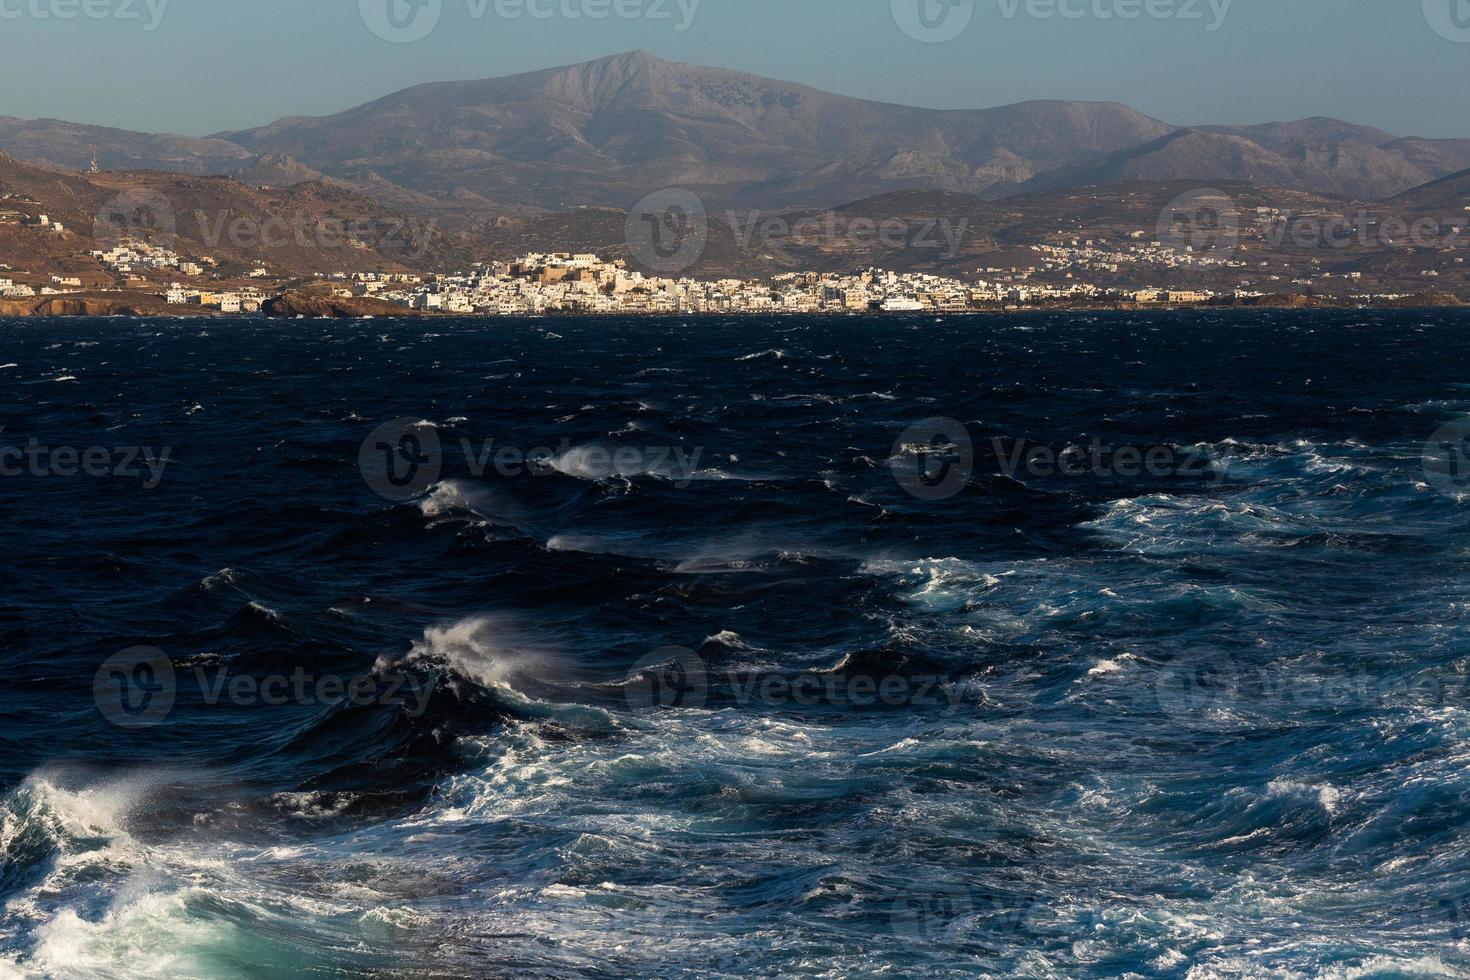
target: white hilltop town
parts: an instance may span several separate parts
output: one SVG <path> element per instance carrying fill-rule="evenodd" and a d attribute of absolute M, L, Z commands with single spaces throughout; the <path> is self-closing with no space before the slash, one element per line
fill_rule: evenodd
<path fill-rule="evenodd" d="M 273 297 L 289 292 L 330 293 L 334 299 L 374 299 L 420 312 L 480 316 L 662 314 L 943 313 L 1035 307 L 1223 304 L 1296 294 L 1327 296 L 1362 304 L 1398 300 L 1417 295 L 1406 279 L 1429 290 L 1465 279 L 1463 256 L 1446 247 L 1424 258 L 1424 266 L 1385 280 L 1365 282 L 1362 271 L 1324 269 L 1322 258 L 1301 255 L 1289 261 L 1261 248 L 1259 228 L 1235 246 L 1215 250 L 1168 243 L 1141 229 L 1116 238 L 1073 238 L 1060 231 L 1040 243 L 1010 248 L 963 277 L 871 268 L 849 272 L 788 272 L 769 278 L 697 278 L 685 273 L 644 273 L 624 259 L 607 259 L 593 253 L 531 252 L 514 259 L 481 264 L 467 272 L 399 271 L 285 271 L 260 264 L 222 263 L 209 255 L 180 255 L 177 246 L 127 238 L 84 254 L 105 273 L 64 272 L 14 269 L 0 256 L 0 298 L 12 299 L 102 291 L 151 295 L 188 316 L 189 311 L 246 314 L 261 311 Z M 65 230 L 46 216 L 5 211 L 0 219 L 34 235 L 67 237 Z M 1263 227 L 1281 214 L 1261 208 L 1252 218 Z"/>
<path fill-rule="evenodd" d="M 365 273 L 339 277 L 353 283 L 336 290 L 340 297 L 366 295 L 423 311 L 482 315 L 704 313 L 960 312 L 1006 304 L 1092 302 L 1113 299 L 1135 302 L 1200 303 L 1216 297 L 1210 292 L 1156 288 L 1121 293 L 1083 280 L 1061 285 L 1029 281 L 1040 268 L 1004 273 L 970 282 L 924 273 L 907 273 L 870 269 L 855 273 L 791 272 L 765 280 L 646 276 L 621 260 L 609 261 L 588 253 L 531 253 L 513 261 L 493 263 L 459 275 L 393 276 Z M 1052 256 L 1038 254 L 1038 264 L 1051 264 Z"/>
<path fill-rule="evenodd" d="M 306 276 L 286 276 L 262 265 L 233 280 L 225 280 L 212 256 L 187 258 L 164 246 L 130 240 L 88 254 L 113 274 L 124 289 L 159 294 L 159 277 L 168 282 L 161 294 L 168 305 L 229 314 L 259 312 L 273 295 L 318 284 L 338 299 L 371 298 L 422 312 L 482 316 L 664 314 L 938 313 L 1066 305 L 1129 304 L 1191 305 L 1233 301 L 1304 289 L 1349 291 L 1361 274 L 1320 272 L 1304 277 L 1282 268 L 1258 270 L 1239 258 L 1218 259 L 1144 241 L 1121 246 L 1091 241 L 1027 246 L 1027 264 L 977 269 L 973 280 L 872 268 L 852 273 L 788 272 L 767 280 L 646 275 L 623 260 L 608 260 L 591 253 L 529 253 L 510 261 L 488 263 L 464 273 L 362 272 L 321 272 Z M 1173 273 L 1232 270 L 1243 284 L 1223 291 L 1165 286 L 1118 286 L 1117 279 L 1155 273 L 1165 280 Z M 51 275 L 49 283 L 23 282 L 18 277 L 0 278 L 0 297 L 15 298 L 82 292 L 80 279 Z M 1352 292 L 1348 298 L 1360 302 L 1394 300 L 1411 294 Z"/>

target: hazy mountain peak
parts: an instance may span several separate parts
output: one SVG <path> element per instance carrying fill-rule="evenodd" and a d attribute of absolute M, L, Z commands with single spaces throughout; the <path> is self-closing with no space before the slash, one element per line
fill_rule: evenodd
<path fill-rule="evenodd" d="M 626 207 L 650 192 L 675 185 L 696 188 L 714 205 L 824 206 L 911 189 L 1003 196 L 1016 190 L 1140 180 L 1238 181 L 1369 198 L 1389 196 L 1470 166 L 1470 141 L 1398 139 L 1383 131 L 1324 117 L 1249 126 L 1174 126 L 1115 102 L 1040 100 L 975 111 L 910 108 L 859 99 L 729 69 L 692 66 L 634 50 L 578 64 L 497 78 L 418 85 L 325 118 L 288 117 L 264 127 L 198 140 L 0 118 L 0 142 L 23 158 L 82 169 L 96 143 L 104 165 L 242 174 L 275 184 L 329 176 L 365 187 L 363 174 L 374 174 L 373 194 L 390 187 L 395 204 L 427 198 L 454 209 L 488 207 L 500 213 L 581 205 Z"/>

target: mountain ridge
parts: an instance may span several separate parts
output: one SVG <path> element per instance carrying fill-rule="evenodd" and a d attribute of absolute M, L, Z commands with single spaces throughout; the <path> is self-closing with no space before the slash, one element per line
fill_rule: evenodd
<path fill-rule="evenodd" d="M 1241 125 L 1177 126 L 1113 101 L 1035 100 L 985 109 L 927 109 L 859 99 L 730 69 L 689 65 L 634 51 L 586 62 L 497 77 L 415 85 L 331 115 L 283 117 L 263 126 L 193 138 L 0 117 L 0 144 L 22 160 L 83 170 L 95 144 L 102 167 L 238 176 L 245 181 L 331 180 L 347 184 L 394 207 L 472 220 L 581 206 L 627 208 L 648 193 L 676 185 L 696 190 L 714 206 L 735 205 L 765 209 L 836 206 L 851 200 L 917 188 L 1002 198 L 1017 193 L 1142 180 L 1248 182 L 1365 200 L 1384 200 L 1470 167 L 1470 141 L 1409 138 L 1330 117 Z"/>

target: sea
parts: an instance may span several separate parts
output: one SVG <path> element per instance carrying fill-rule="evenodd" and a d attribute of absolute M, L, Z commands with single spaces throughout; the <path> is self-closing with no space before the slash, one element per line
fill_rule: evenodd
<path fill-rule="evenodd" d="M 67 319 L 0 322 L 0 977 L 1284 977 L 1470 977 L 1470 314 L 1364 310 L 765 318 L 231 320 Z"/>

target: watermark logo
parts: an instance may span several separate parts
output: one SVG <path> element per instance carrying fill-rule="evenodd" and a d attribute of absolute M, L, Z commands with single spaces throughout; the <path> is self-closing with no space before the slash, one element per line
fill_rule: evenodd
<path fill-rule="evenodd" d="M 902 895 L 894 901 L 890 914 L 892 932 L 905 940 L 922 943 L 956 943 L 974 939 L 983 934 L 1051 933 L 1066 936 L 1065 925 L 1055 922 L 1056 914 L 1037 897 L 1004 893 L 982 888 L 965 887 L 952 883 L 944 883 L 929 891 Z"/>
<path fill-rule="evenodd" d="M 157 648 L 140 646 L 125 650 L 107 659 L 94 676 L 93 687 L 94 701 L 100 713 L 111 723 L 124 729 L 143 729 L 161 724 L 172 711 L 176 694 L 176 679 L 172 663 L 166 654 Z"/>
<path fill-rule="evenodd" d="M 670 188 L 652 193 L 640 200 L 628 214 L 625 226 L 625 240 L 634 260 L 647 269 L 666 274 L 678 274 L 692 267 L 703 257 L 709 238 L 709 221 L 703 199 L 688 189 Z"/>
<path fill-rule="evenodd" d="M 966 920 L 976 912 L 974 896 L 968 888 L 956 884 L 941 886 L 929 892 L 903 895 L 896 899 L 890 913 L 890 923 L 894 934 L 909 941 L 927 944 L 937 942 L 954 942 L 964 927 Z"/>
<path fill-rule="evenodd" d="M 630 671 L 624 686 L 625 695 L 630 706 L 635 709 L 646 709 L 652 707 L 683 709 L 700 709 L 705 706 L 709 692 L 708 675 L 703 659 L 690 648 L 673 646 L 660 649 L 639 660 Z"/>
<path fill-rule="evenodd" d="M 1470 43 L 1470 0 L 1422 0 L 1423 11 L 1427 22 L 1434 31 L 1442 37 L 1452 42 L 1465 44 Z"/>
<path fill-rule="evenodd" d="M 359 10 L 363 22 L 374 35 L 389 43 L 411 43 L 424 39 L 436 28 L 442 15 L 443 0 L 359 0 Z"/>
<path fill-rule="evenodd" d="M 1161 671 L 1155 681 L 1155 690 L 1160 707 L 1167 716 L 1185 728 L 1202 731 L 1223 731 L 1246 726 L 1245 721 L 1239 710 L 1244 702 L 1244 677 L 1233 659 L 1224 655 L 1187 654 L 1175 660 Z"/>
<path fill-rule="evenodd" d="M 123 247 L 136 242 L 146 242 L 153 247 L 171 251 L 177 238 L 177 218 L 171 202 L 162 194 L 146 189 L 133 189 L 121 193 L 108 200 L 97 213 L 94 220 L 93 237 L 97 248 L 104 249 Z"/>
<path fill-rule="evenodd" d="M 1438 904 L 1442 920 L 1451 924 L 1451 937 L 1457 941 L 1465 939 L 1470 933 L 1470 896 L 1463 895 L 1456 898 L 1449 898 L 1441 899 Z"/>
<path fill-rule="evenodd" d="M 443 463 L 441 443 L 436 429 L 428 422 L 403 418 L 391 421 L 375 429 L 361 445 L 359 455 L 359 469 L 368 486 L 383 497 L 400 502 L 415 498 L 439 482 Z"/>
<path fill-rule="evenodd" d="M 1210 188 L 1202 188 L 1181 195 L 1169 203 L 1160 215 L 1157 230 L 1159 242 L 1177 252 L 1197 260 L 1204 259 L 1223 262 L 1232 256 L 1240 243 L 1241 219 L 1234 198 L 1222 191 Z"/>
<path fill-rule="evenodd" d="M 975 10 L 975 0 L 889 0 L 894 21 L 903 32 L 911 38 L 922 43 L 943 43 L 954 40 L 967 30 L 974 16 Z"/>
<path fill-rule="evenodd" d="M 1425 445 L 1422 458 L 1423 470 L 1427 483 L 1436 491 L 1452 499 L 1457 499 L 1470 491 L 1470 416 L 1452 422 L 1440 428 Z"/>
<path fill-rule="evenodd" d="M 465 435 L 446 448 L 433 423 L 403 417 L 378 426 L 360 445 L 358 461 L 360 472 L 370 489 L 398 503 L 416 498 L 440 482 L 447 466 L 462 466 L 469 476 L 478 479 L 492 473 L 507 479 L 561 476 L 598 482 L 646 477 L 669 481 L 676 489 L 687 489 L 698 477 L 705 449 L 658 445 L 591 444 L 575 446 L 564 437 L 554 446 L 549 443 L 526 449 L 491 438 L 477 441 Z"/>
<path fill-rule="evenodd" d="M 974 469 L 974 449 L 972 440 L 964 424 L 952 418 L 933 418 L 907 428 L 895 442 L 890 459 L 890 465 L 901 488 L 919 500 L 940 501 L 950 499 L 964 490 Z"/>

